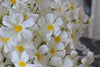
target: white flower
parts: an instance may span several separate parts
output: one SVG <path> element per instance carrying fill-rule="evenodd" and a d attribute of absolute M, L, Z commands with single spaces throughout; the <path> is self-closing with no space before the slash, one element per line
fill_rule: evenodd
<path fill-rule="evenodd" d="M 66 31 L 60 31 L 60 33 L 55 34 L 54 39 L 56 43 L 63 42 L 67 42 L 68 38 L 68 35 Z"/>
<path fill-rule="evenodd" d="M 41 30 L 38 24 L 36 24 L 32 26 L 31 29 L 34 35 L 32 41 L 35 47 L 38 48 L 38 47 L 41 43 L 42 45 L 45 44 L 46 44 L 46 38 L 45 37 L 41 35 L 40 30 Z"/>
<path fill-rule="evenodd" d="M 43 35 L 46 36 L 44 35 L 48 36 L 52 35 L 54 32 L 54 34 L 58 31 L 59 31 L 61 26 L 62 26 L 63 23 L 61 18 L 58 18 L 52 14 L 48 14 L 46 17 L 46 18 L 46 22 L 44 17 L 42 17 L 40 18 L 38 22 L 38 23 L 40 26 L 40 28 L 42 28 L 40 32 L 42 36 Z"/>
<path fill-rule="evenodd" d="M 71 56 L 72 57 L 77 56 L 78 53 L 74 50 L 72 50 L 70 54 Z"/>
<path fill-rule="evenodd" d="M 15 45 L 11 44 L 11 38 L 7 38 L 0 36 L 0 48 L 2 51 L 3 49 L 5 53 L 7 53 L 11 51 L 13 50 L 11 49 L 13 45 L 14 46 Z"/>
<path fill-rule="evenodd" d="M 17 52 L 14 51 L 12 54 L 12 55 L 11 59 L 15 66 L 18 67 L 41 67 L 41 65 L 39 64 L 28 64 L 27 62 L 29 59 L 29 57 L 25 51 L 20 55 L 22 56 L 19 56 Z"/>
<path fill-rule="evenodd" d="M 56 12 L 56 16 L 58 13 L 58 16 L 64 15 L 65 11 L 69 8 L 67 5 L 65 0 L 53 0 L 56 2 L 52 2 L 50 6 L 53 10 L 54 8 L 54 13 L 55 11 L 54 15 Z"/>
<path fill-rule="evenodd" d="M 81 58 L 78 54 L 76 50 L 77 44 L 81 35 L 83 31 L 89 23 L 87 22 L 88 20 L 89 22 L 87 14 L 86 16 L 82 7 L 78 8 L 76 3 L 74 2 L 76 1 L 68 0 L 0 0 L 0 67 L 12 67 L 13 64 L 14 66 L 15 67 L 86 67 L 93 62 L 93 57 L 94 57 L 92 52 L 88 52 L 88 55 L 81 60 L 80 58 Z M 79 63 L 80 60 L 82 64 Z"/>
<path fill-rule="evenodd" d="M 8 14 L 9 10 L 10 9 L 3 6 L 0 6 L 0 10 L 1 8 L 0 12 L 0 16 L 4 16 Z"/>
<path fill-rule="evenodd" d="M 16 46 L 14 46 L 14 49 L 21 53 L 22 52 L 25 50 L 28 51 L 26 50 L 34 49 L 35 48 L 32 42 L 28 41 L 27 42 L 23 41 L 24 42 L 19 43 L 18 42 Z"/>
<path fill-rule="evenodd" d="M 34 18 L 31 18 L 24 21 L 23 16 L 24 15 L 19 14 L 15 14 L 11 16 L 5 16 L 3 19 L 3 24 L 7 27 L 2 27 L 0 31 L 2 32 L 1 35 L 5 37 L 11 37 L 11 39 L 12 39 L 14 43 L 16 43 L 22 40 L 22 36 L 23 37 L 27 40 L 31 40 L 33 36 L 32 32 L 26 28 L 32 27 L 30 26 L 34 25 L 35 21 L 34 23 Z M 16 39 L 15 40 L 15 38 L 16 38 Z"/>
<path fill-rule="evenodd" d="M 93 53 L 92 52 L 88 52 L 88 55 L 87 56 L 83 58 L 81 62 L 82 62 L 82 66 L 85 67 L 86 67 L 94 61 L 93 57 L 94 57 Z"/>
<path fill-rule="evenodd" d="M 78 22 L 82 23 L 86 23 L 88 21 L 88 17 L 87 14 L 86 16 L 82 7 L 80 7 L 77 11 L 77 15 L 75 16 L 78 21 Z"/>
<path fill-rule="evenodd" d="M 14 9 L 14 11 L 11 11 L 14 13 L 17 13 L 15 12 L 22 14 L 24 18 L 25 19 L 33 17 L 34 18 L 34 22 L 38 17 L 38 14 L 35 14 L 35 11 L 34 13 L 29 9 L 27 4 L 23 3 L 17 3 L 19 4 L 15 4 L 17 5 L 13 7 Z M 12 13 L 11 13 L 11 14 L 12 14 Z"/>
<path fill-rule="evenodd" d="M 47 61 L 45 54 L 48 52 L 49 48 L 45 45 L 43 45 L 39 47 L 37 51 L 36 48 L 33 54 L 33 56 L 35 56 L 38 62 L 44 65 L 48 62 Z"/>
<path fill-rule="evenodd" d="M 62 58 L 61 57 L 53 56 L 55 57 L 51 58 L 50 63 L 51 61 L 51 64 L 57 67 L 72 67 L 73 65 L 73 61 L 69 58 L 71 57 L 67 56 L 62 60 Z"/>
<path fill-rule="evenodd" d="M 50 57 L 55 56 L 64 57 L 65 55 L 65 49 L 63 48 L 65 48 L 64 44 L 60 42 L 61 43 L 56 44 L 51 40 L 52 41 L 48 44 L 47 45 L 49 49 L 48 57 L 49 56 Z"/>

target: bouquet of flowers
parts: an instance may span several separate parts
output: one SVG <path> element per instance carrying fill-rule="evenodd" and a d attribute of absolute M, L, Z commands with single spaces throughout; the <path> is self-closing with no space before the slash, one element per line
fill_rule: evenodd
<path fill-rule="evenodd" d="M 89 18 L 87 15 L 86 16 L 82 7 L 77 7 L 77 3 L 72 0 L 0 0 L 0 67 L 88 67 L 93 61 L 93 53 L 89 51 L 87 55 L 88 56 L 82 57 L 79 56 L 77 51 L 76 50 L 77 44 L 81 35 L 82 35 L 83 30 L 89 25 Z"/>

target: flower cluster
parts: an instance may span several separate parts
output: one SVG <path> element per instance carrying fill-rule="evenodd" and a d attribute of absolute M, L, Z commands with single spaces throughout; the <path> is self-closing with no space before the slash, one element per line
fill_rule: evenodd
<path fill-rule="evenodd" d="M 71 0 L 0 0 L 0 67 L 88 67 L 93 61 L 93 54 L 92 52 L 88 52 L 87 56 L 86 56 L 82 58 L 79 56 L 76 50 L 77 44 L 80 37 L 84 29 L 89 24 L 88 19 L 89 19 L 87 15 L 86 16 L 82 7 L 77 7 L 77 3 Z"/>

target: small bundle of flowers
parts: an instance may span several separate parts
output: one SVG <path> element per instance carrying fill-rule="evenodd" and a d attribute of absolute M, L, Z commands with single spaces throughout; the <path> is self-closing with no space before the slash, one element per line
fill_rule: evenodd
<path fill-rule="evenodd" d="M 73 0 L 0 0 L 0 67 L 88 67 L 93 61 L 93 53 L 89 51 L 87 55 L 88 56 L 82 57 L 79 56 L 77 51 L 76 50 L 77 44 L 81 35 L 82 35 L 83 30 L 89 25 L 89 18 L 87 15 L 86 16 L 82 7 L 77 7 L 77 3 Z"/>

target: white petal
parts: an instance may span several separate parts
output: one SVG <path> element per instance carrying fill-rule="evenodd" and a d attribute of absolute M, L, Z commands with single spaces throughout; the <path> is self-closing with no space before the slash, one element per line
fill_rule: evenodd
<path fill-rule="evenodd" d="M 29 30 L 23 30 L 23 37 L 28 40 L 32 40 L 33 36 L 32 32 Z"/>
<path fill-rule="evenodd" d="M 47 53 L 49 49 L 46 45 L 42 45 L 39 49 L 39 51 L 42 55 L 43 54 Z"/>
<path fill-rule="evenodd" d="M 14 31 L 12 29 L 5 27 L 2 26 L 0 29 L 0 35 L 3 37 L 8 38 L 12 35 Z"/>
<path fill-rule="evenodd" d="M 76 56 L 78 54 L 77 51 L 73 50 L 72 50 L 70 54 L 72 56 Z"/>
<path fill-rule="evenodd" d="M 57 36 L 61 33 L 60 28 L 59 27 L 55 27 L 54 30 L 54 35 Z"/>
<path fill-rule="evenodd" d="M 9 45 L 8 47 L 6 43 L 4 46 L 4 51 L 6 54 L 9 50 Z"/>
<path fill-rule="evenodd" d="M 56 56 L 63 57 L 65 56 L 65 50 L 61 50 L 63 51 L 56 52 Z"/>
<path fill-rule="evenodd" d="M 63 43 L 58 43 L 55 48 L 57 50 L 63 50 L 65 48 Z"/>
<path fill-rule="evenodd" d="M 62 32 L 60 36 L 61 36 L 62 41 L 66 42 L 68 37 L 68 36 L 67 32 L 63 31 L 65 32 Z"/>
<path fill-rule="evenodd" d="M 36 21 L 39 16 L 40 15 L 36 14 L 28 13 L 29 18 L 30 17 L 33 17 L 35 20 Z"/>
<path fill-rule="evenodd" d="M 54 22 L 54 18 L 55 19 L 53 14 L 48 14 L 46 17 L 47 23 L 52 24 Z"/>
<path fill-rule="evenodd" d="M 15 14 L 15 19 L 17 24 L 22 24 L 23 20 L 23 15 L 21 14 Z M 13 22 L 14 22 L 14 21 L 13 20 Z"/>
<path fill-rule="evenodd" d="M 21 56 L 21 61 L 27 62 L 29 58 L 28 53 L 27 55 L 26 51 L 24 51 Z"/>
<path fill-rule="evenodd" d="M 58 4 L 59 0 L 53 0 L 57 3 L 55 4 Z"/>
<path fill-rule="evenodd" d="M 43 17 L 41 17 L 38 21 L 39 26 L 42 27 L 46 24 L 45 22 L 45 18 Z"/>
<path fill-rule="evenodd" d="M 42 67 L 42 65 L 40 64 L 26 64 L 26 67 Z"/>
<path fill-rule="evenodd" d="M 6 27 L 11 27 L 12 25 L 12 23 L 9 17 L 7 16 L 6 15 L 3 19 L 3 25 L 8 26 Z"/>
<path fill-rule="evenodd" d="M 51 64 L 57 67 L 62 67 L 62 59 L 59 57 L 53 56 L 55 57 L 51 58 L 50 63 L 51 61 Z"/>
<path fill-rule="evenodd" d="M 35 25 L 31 27 L 32 32 L 33 31 L 35 31 L 39 30 L 39 28 L 38 24 L 33 24 Z"/>
<path fill-rule="evenodd" d="M 22 38 L 20 34 L 15 33 L 15 35 L 14 33 L 11 39 L 11 43 L 13 44 L 16 44 L 22 41 Z"/>
<path fill-rule="evenodd" d="M 25 21 L 24 21 L 22 25 L 24 26 L 22 27 L 31 27 L 31 26 L 35 24 L 33 23 L 35 23 L 33 18 L 31 18 L 29 19 Z"/>
<path fill-rule="evenodd" d="M 63 31 L 65 32 L 62 32 L 61 37 L 63 38 L 67 38 L 68 36 L 67 32 Z"/>
<path fill-rule="evenodd" d="M 69 56 L 67 56 L 64 61 L 63 67 L 72 67 L 73 65 L 73 63 Z"/>
<path fill-rule="evenodd" d="M 17 63 L 18 63 L 19 59 L 18 54 L 16 51 L 13 51 L 11 58 L 12 62 Z"/>
<path fill-rule="evenodd" d="M 62 26 L 63 22 L 61 18 L 57 18 L 55 22 L 55 25 L 58 26 Z"/>

